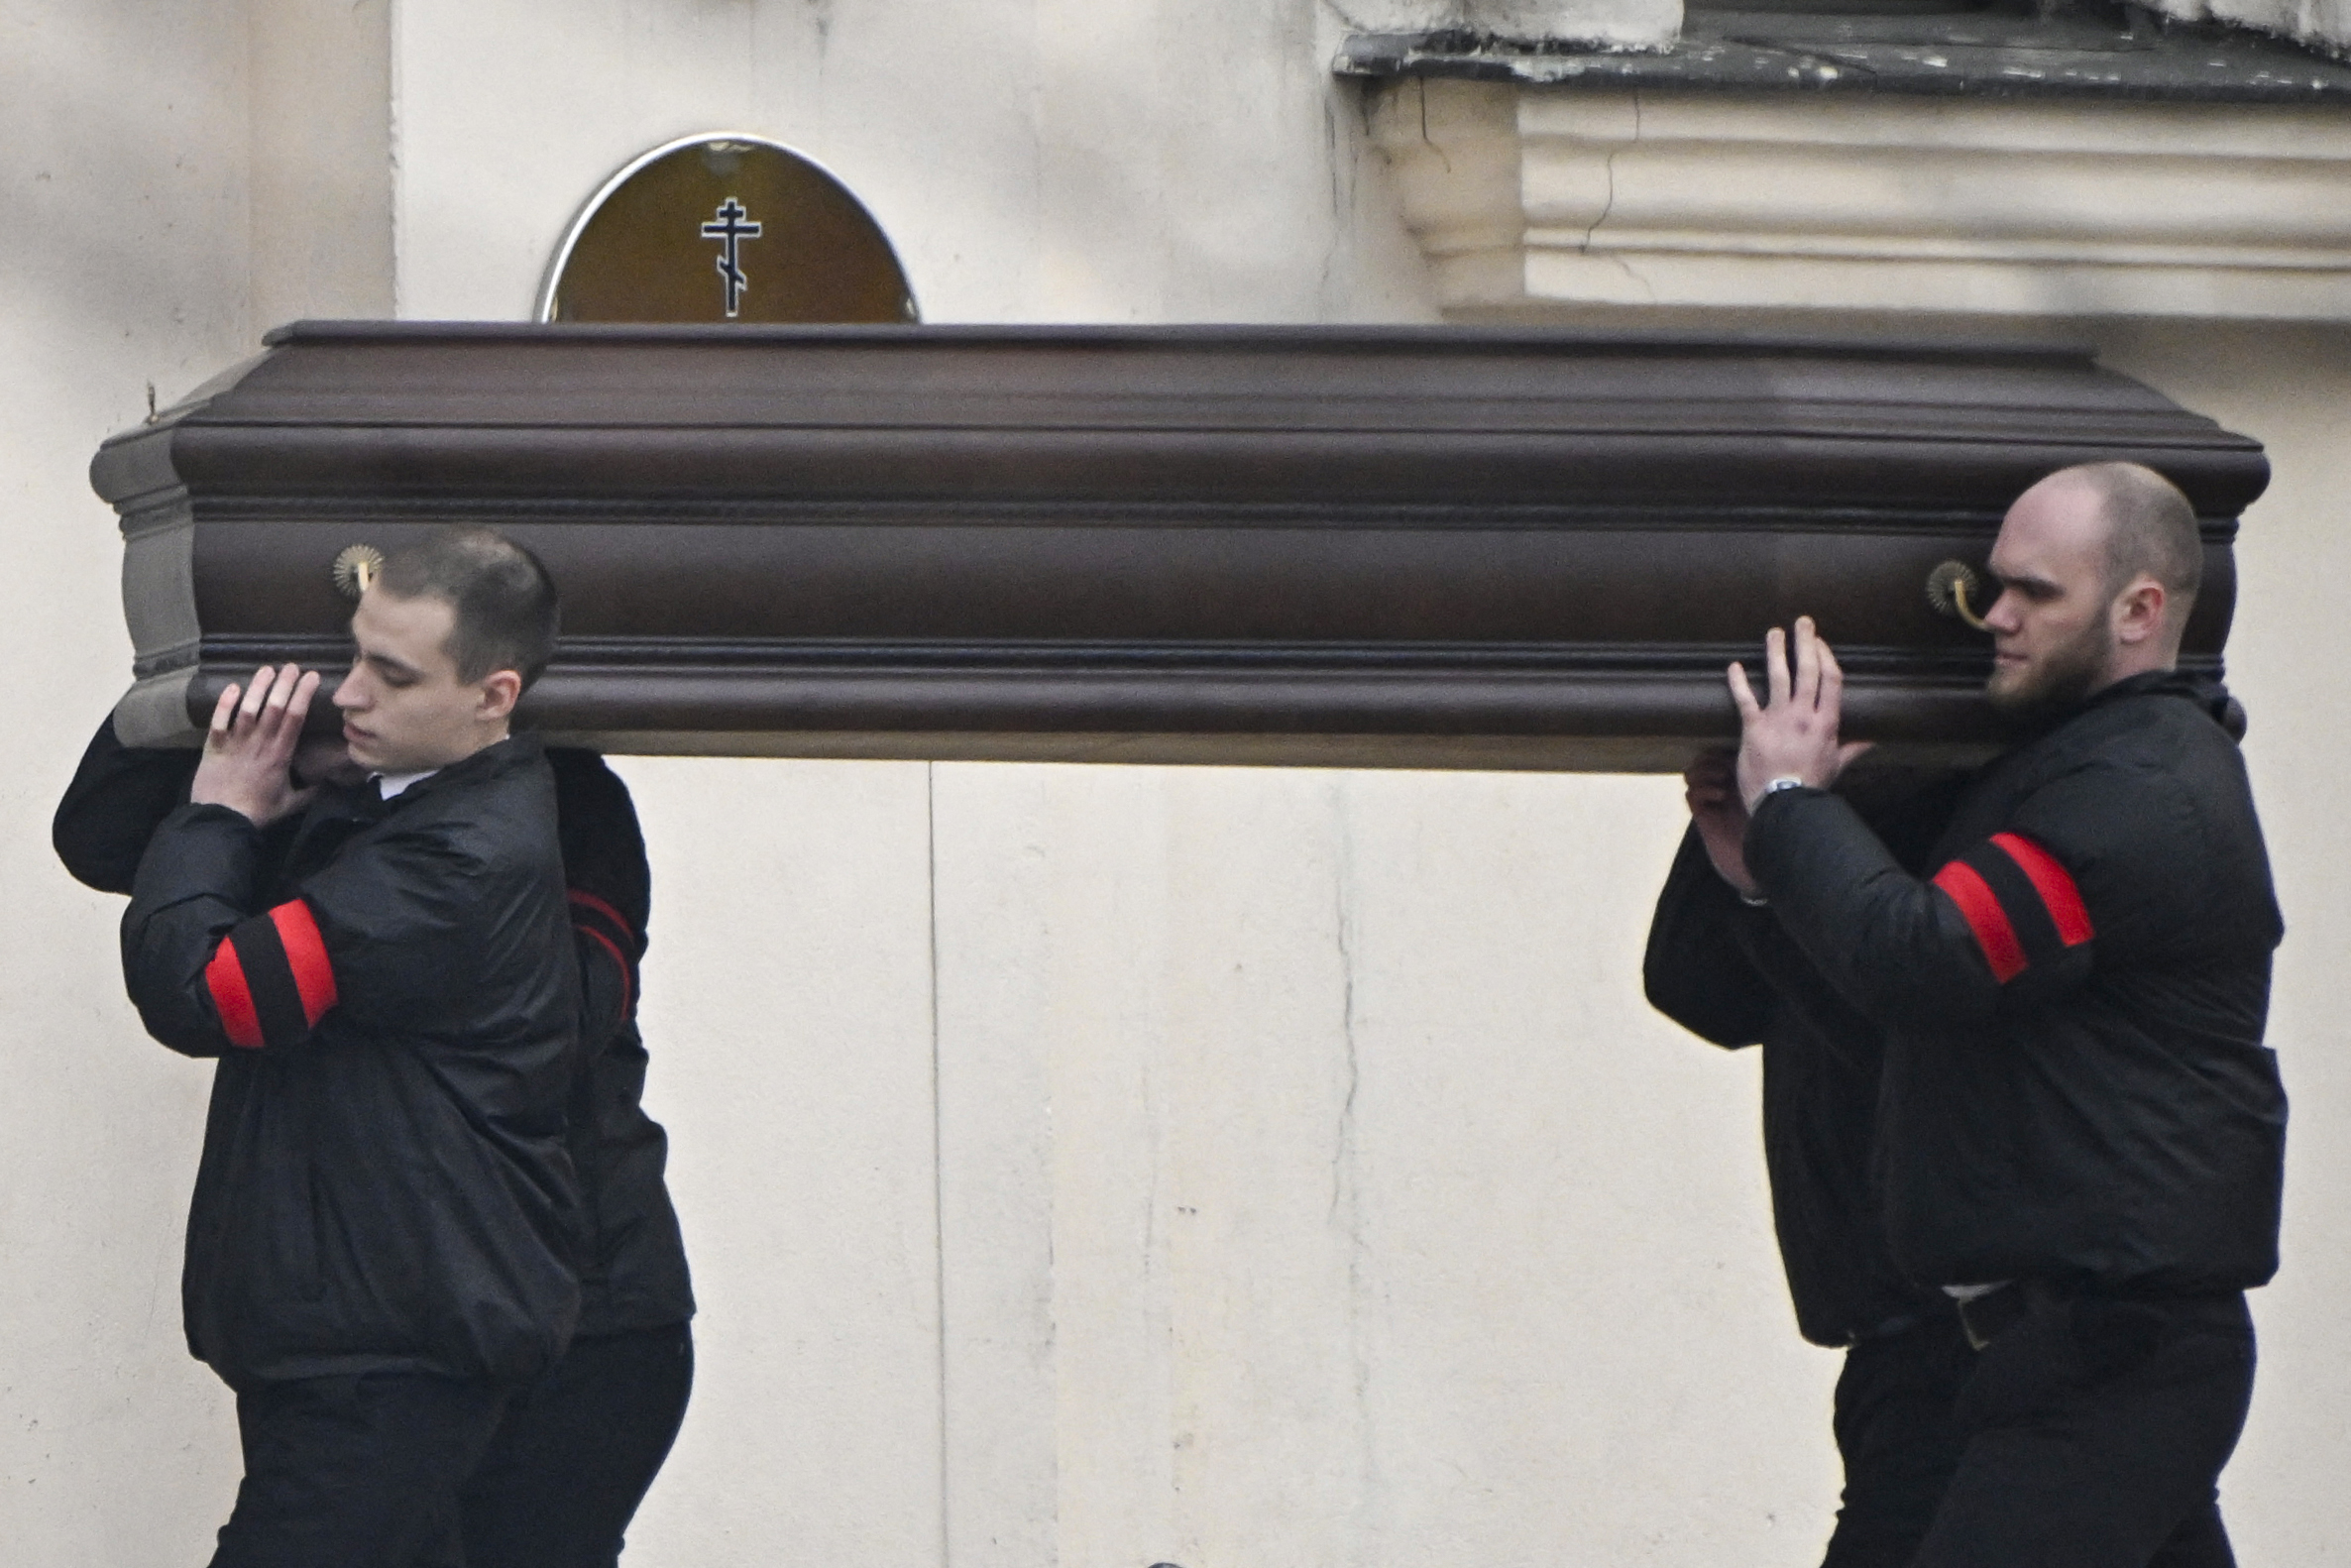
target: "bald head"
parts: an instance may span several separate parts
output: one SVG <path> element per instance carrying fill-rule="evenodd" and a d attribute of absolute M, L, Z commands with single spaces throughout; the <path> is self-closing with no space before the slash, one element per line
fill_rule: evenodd
<path fill-rule="evenodd" d="M 2154 470 L 2136 463 L 2085 464 L 2057 472 L 2042 483 L 2067 482 L 2086 490 L 2095 500 L 2106 528 L 2107 589 L 2116 595 L 2142 574 L 2166 588 L 2174 627 L 2183 622 L 2200 587 L 2203 554 L 2193 505 L 2177 486 Z"/>
<path fill-rule="evenodd" d="M 2004 520 L 1989 563 L 2003 590 L 1984 619 L 1994 635 L 1994 671 L 1985 691 L 1996 706 L 2018 712 L 2065 707 L 2120 679 L 2146 671 L 2173 667 L 2201 574 L 2201 546 L 2192 505 L 2169 480 L 2139 464 L 2107 463 L 2076 466 L 2049 475 L 2019 497 Z"/>

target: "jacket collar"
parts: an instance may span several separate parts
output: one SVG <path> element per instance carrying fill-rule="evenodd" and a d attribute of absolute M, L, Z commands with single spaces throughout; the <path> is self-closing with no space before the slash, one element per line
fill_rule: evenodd
<path fill-rule="evenodd" d="M 2248 726 L 2244 709 L 2219 680 L 2175 669 L 2149 671 L 2118 681 L 2090 695 L 2076 706 L 2051 718 L 2036 728 L 2038 733 L 2047 734 L 2088 714 L 2122 702 L 2144 697 L 2169 697 L 2188 701 L 2223 729 L 2234 740 L 2241 741 Z"/>
<path fill-rule="evenodd" d="M 413 783 L 383 805 L 389 810 L 408 801 L 504 774 L 538 760 L 543 754 L 543 744 L 537 734 L 516 732 L 455 763 L 448 764 Z M 367 794 L 381 794 L 373 779 L 364 787 Z"/>
<path fill-rule="evenodd" d="M 322 791 L 309 815 L 365 825 L 375 823 L 416 800 L 455 787 L 498 776 L 537 760 L 543 753 L 543 744 L 536 734 L 510 734 L 507 738 L 425 776 L 388 800 L 383 797 L 375 776 L 356 784 Z"/>

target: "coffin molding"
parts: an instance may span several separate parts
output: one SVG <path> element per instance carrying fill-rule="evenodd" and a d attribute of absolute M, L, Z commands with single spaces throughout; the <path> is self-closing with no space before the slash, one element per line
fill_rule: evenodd
<path fill-rule="evenodd" d="M 1374 136 L 1397 171 L 1405 217 L 1430 261 L 1442 308 L 1463 317 L 1592 304 L 1955 312 L 2047 316 L 2351 319 L 2351 123 L 2337 106 L 1987 100 L 1863 93 L 1700 91 L 1404 77 L 1372 88 Z"/>
<path fill-rule="evenodd" d="M 281 329 L 266 354 L 98 452 L 92 482 L 121 513 L 135 681 L 116 723 L 137 743 L 193 743 L 219 690 L 265 660 L 338 666 L 348 655 L 331 562 L 353 543 L 390 549 L 444 520 L 492 522 L 541 553 L 565 594 L 565 641 L 524 711 L 539 728 L 616 750 L 784 755 L 1627 769 L 1679 768 L 1696 747 L 1735 732 L 1722 667 L 1799 612 L 1818 616 L 1850 671 L 1851 731 L 1925 752 L 1974 753 L 1998 738 L 1980 699 L 1983 639 L 1928 607 L 1925 578 L 1946 557 L 1979 561 L 2010 499 L 2053 467 L 2115 456 L 2153 463 L 2186 487 L 2204 520 L 2208 586 L 2187 634 L 2190 661 L 2216 669 L 2232 610 L 2235 519 L 2268 479 L 2260 448 L 2071 351 L 1404 328 L 660 328 L 335 323 Z"/>

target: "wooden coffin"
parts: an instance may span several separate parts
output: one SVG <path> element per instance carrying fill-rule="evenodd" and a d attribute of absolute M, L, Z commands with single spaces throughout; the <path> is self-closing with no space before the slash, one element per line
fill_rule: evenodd
<path fill-rule="evenodd" d="M 2268 479 L 2261 448 L 2069 349 L 1735 340 L 1446 328 L 662 328 L 337 323 L 283 328 L 264 354 L 98 452 L 92 482 L 121 514 L 136 683 L 117 715 L 127 739 L 190 743 L 221 687 L 266 660 L 340 666 L 348 608 L 329 572 L 346 545 L 392 548 L 444 519 L 494 523 L 541 553 L 564 593 L 563 650 L 525 705 L 540 729 L 628 752 L 1606 769 L 1669 768 L 1735 728 L 1722 669 L 1799 612 L 1815 615 L 1849 670 L 1849 732 L 1916 752 L 1979 750 L 1994 734 L 1979 698 L 1986 639 L 1931 608 L 1923 585 L 1947 557 L 1980 564 L 2007 503 L 2054 467 L 2112 456 L 2148 462 L 2182 483 L 2203 515 L 2208 577 L 2186 643 L 2195 666 L 2216 669 L 2231 616 L 2236 518 Z"/>

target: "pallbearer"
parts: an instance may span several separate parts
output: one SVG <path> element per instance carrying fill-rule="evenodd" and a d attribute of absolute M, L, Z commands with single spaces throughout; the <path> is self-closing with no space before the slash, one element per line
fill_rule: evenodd
<path fill-rule="evenodd" d="M 462 1519 L 467 1564 L 506 1568 L 612 1568 L 633 1515 L 666 1458 L 685 1412 L 692 1383 L 694 1302 L 679 1225 L 665 1184 L 666 1134 L 641 1106 L 648 1058 L 634 1016 L 636 966 L 645 947 L 651 888 L 645 849 L 627 785 L 592 750 L 550 746 L 546 757 L 555 777 L 559 834 L 588 995 L 583 1055 L 569 1106 L 569 1142 L 593 1230 L 581 1266 L 582 1303 L 578 1331 L 562 1360 L 513 1400 L 483 1463 L 463 1489 Z"/>
<path fill-rule="evenodd" d="M 650 904 L 650 873 L 636 815 L 625 783 L 592 750 L 550 746 L 560 842 L 583 975 L 582 1055 L 569 1107 L 568 1142 L 593 1229 L 580 1269 L 582 1301 L 577 1333 L 563 1359 L 510 1401 L 487 1456 L 463 1489 L 462 1529 L 467 1561 L 512 1568 L 609 1568 L 679 1428 L 692 1385 L 694 1303 L 680 1231 L 664 1180 L 667 1137 L 641 1106 L 648 1058 L 633 1013 Z M 59 857 L 74 877 L 99 891 L 129 894 L 145 846 L 166 818 L 186 803 L 200 751 L 122 745 L 110 717 L 95 732 L 55 819 L 54 838 Z M 306 738 L 293 760 L 297 783 L 359 783 L 341 736 Z M 271 835 L 280 841 L 299 821 L 289 816 Z"/>
<path fill-rule="evenodd" d="M 1692 821 L 1658 903 L 1644 957 L 1645 992 L 1658 1009 L 1715 1045 L 1762 1049 L 1762 1126 L 1775 1228 L 1799 1330 L 1811 1342 L 1845 1352 L 1831 1425 L 1844 1473 L 1842 1500 L 1820 1568 L 1908 1568 L 1933 1519 L 1962 1450 L 1954 1407 L 1973 1358 L 1952 1303 L 1937 1288 L 1905 1279 L 1893 1261 L 1873 1199 L 1870 1170 L 1885 1031 L 1845 999 L 1788 936 L 1747 868 L 1742 845 L 1749 821 L 1734 780 L 1735 756 L 1726 750 L 1702 755 L 1685 778 Z M 1839 786 L 1902 866 L 1917 871 L 1951 813 L 1957 779 L 1884 770 L 1873 780 L 1856 773 Z"/>
<path fill-rule="evenodd" d="M 2251 1398 L 2255 1345 L 2243 1293 L 2276 1271 L 2286 1103 L 2264 1026 L 2281 918 L 2226 694 L 2176 672 L 2182 628 L 2200 583 L 2194 508 L 2160 475 L 2126 464 L 2061 470 L 2025 492 L 2008 512 L 1989 563 L 2002 591 L 1986 619 L 1996 642 L 1988 696 L 2027 735 L 1973 780 L 1917 877 L 1829 787 L 1839 777 L 1842 674 L 1808 620 L 1796 623 L 1792 677 L 1776 629 L 1767 640 L 1768 704 L 1732 668 L 1744 729 L 1736 780 L 1750 818 L 1743 859 L 1780 925 L 1847 1002 L 1887 1031 L 1876 1155 L 1887 1234 L 1899 1267 L 1953 1298 L 1976 1358 L 1957 1407 L 1966 1446 L 1916 1563 L 1922 1568 L 2180 1568 L 2232 1562 L 2215 1496 Z"/>
<path fill-rule="evenodd" d="M 143 856 L 122 931 L 126 980 L 150 1032 L 169 1047 L 219 1062 L 189 1225 L 183 1296 L 189 1345 L 236 1390 L 246 1472 L 214 1565 L 411 1565 L 451 1539 L 461 1486 L 483 1457 L 514 1393 L 556 1364 L 578 1321 L 583 1219 L 564 1132 L 580 1024 L 580 975 L 557 837 L 553 779 L 534 738 L 508 733 L 513 703 L 549 660 L 557 627 L 556 592 L 536 559 L 488 530 L 448 530 L 391 558 L 352 618 L 357 659 L 336 695 L 352 759 L 369 774 L 356 788 L 303 791 L 287 771 L 318 677 L 269 668 L 221 699 L 185 805 L 166 818 Z"/>

